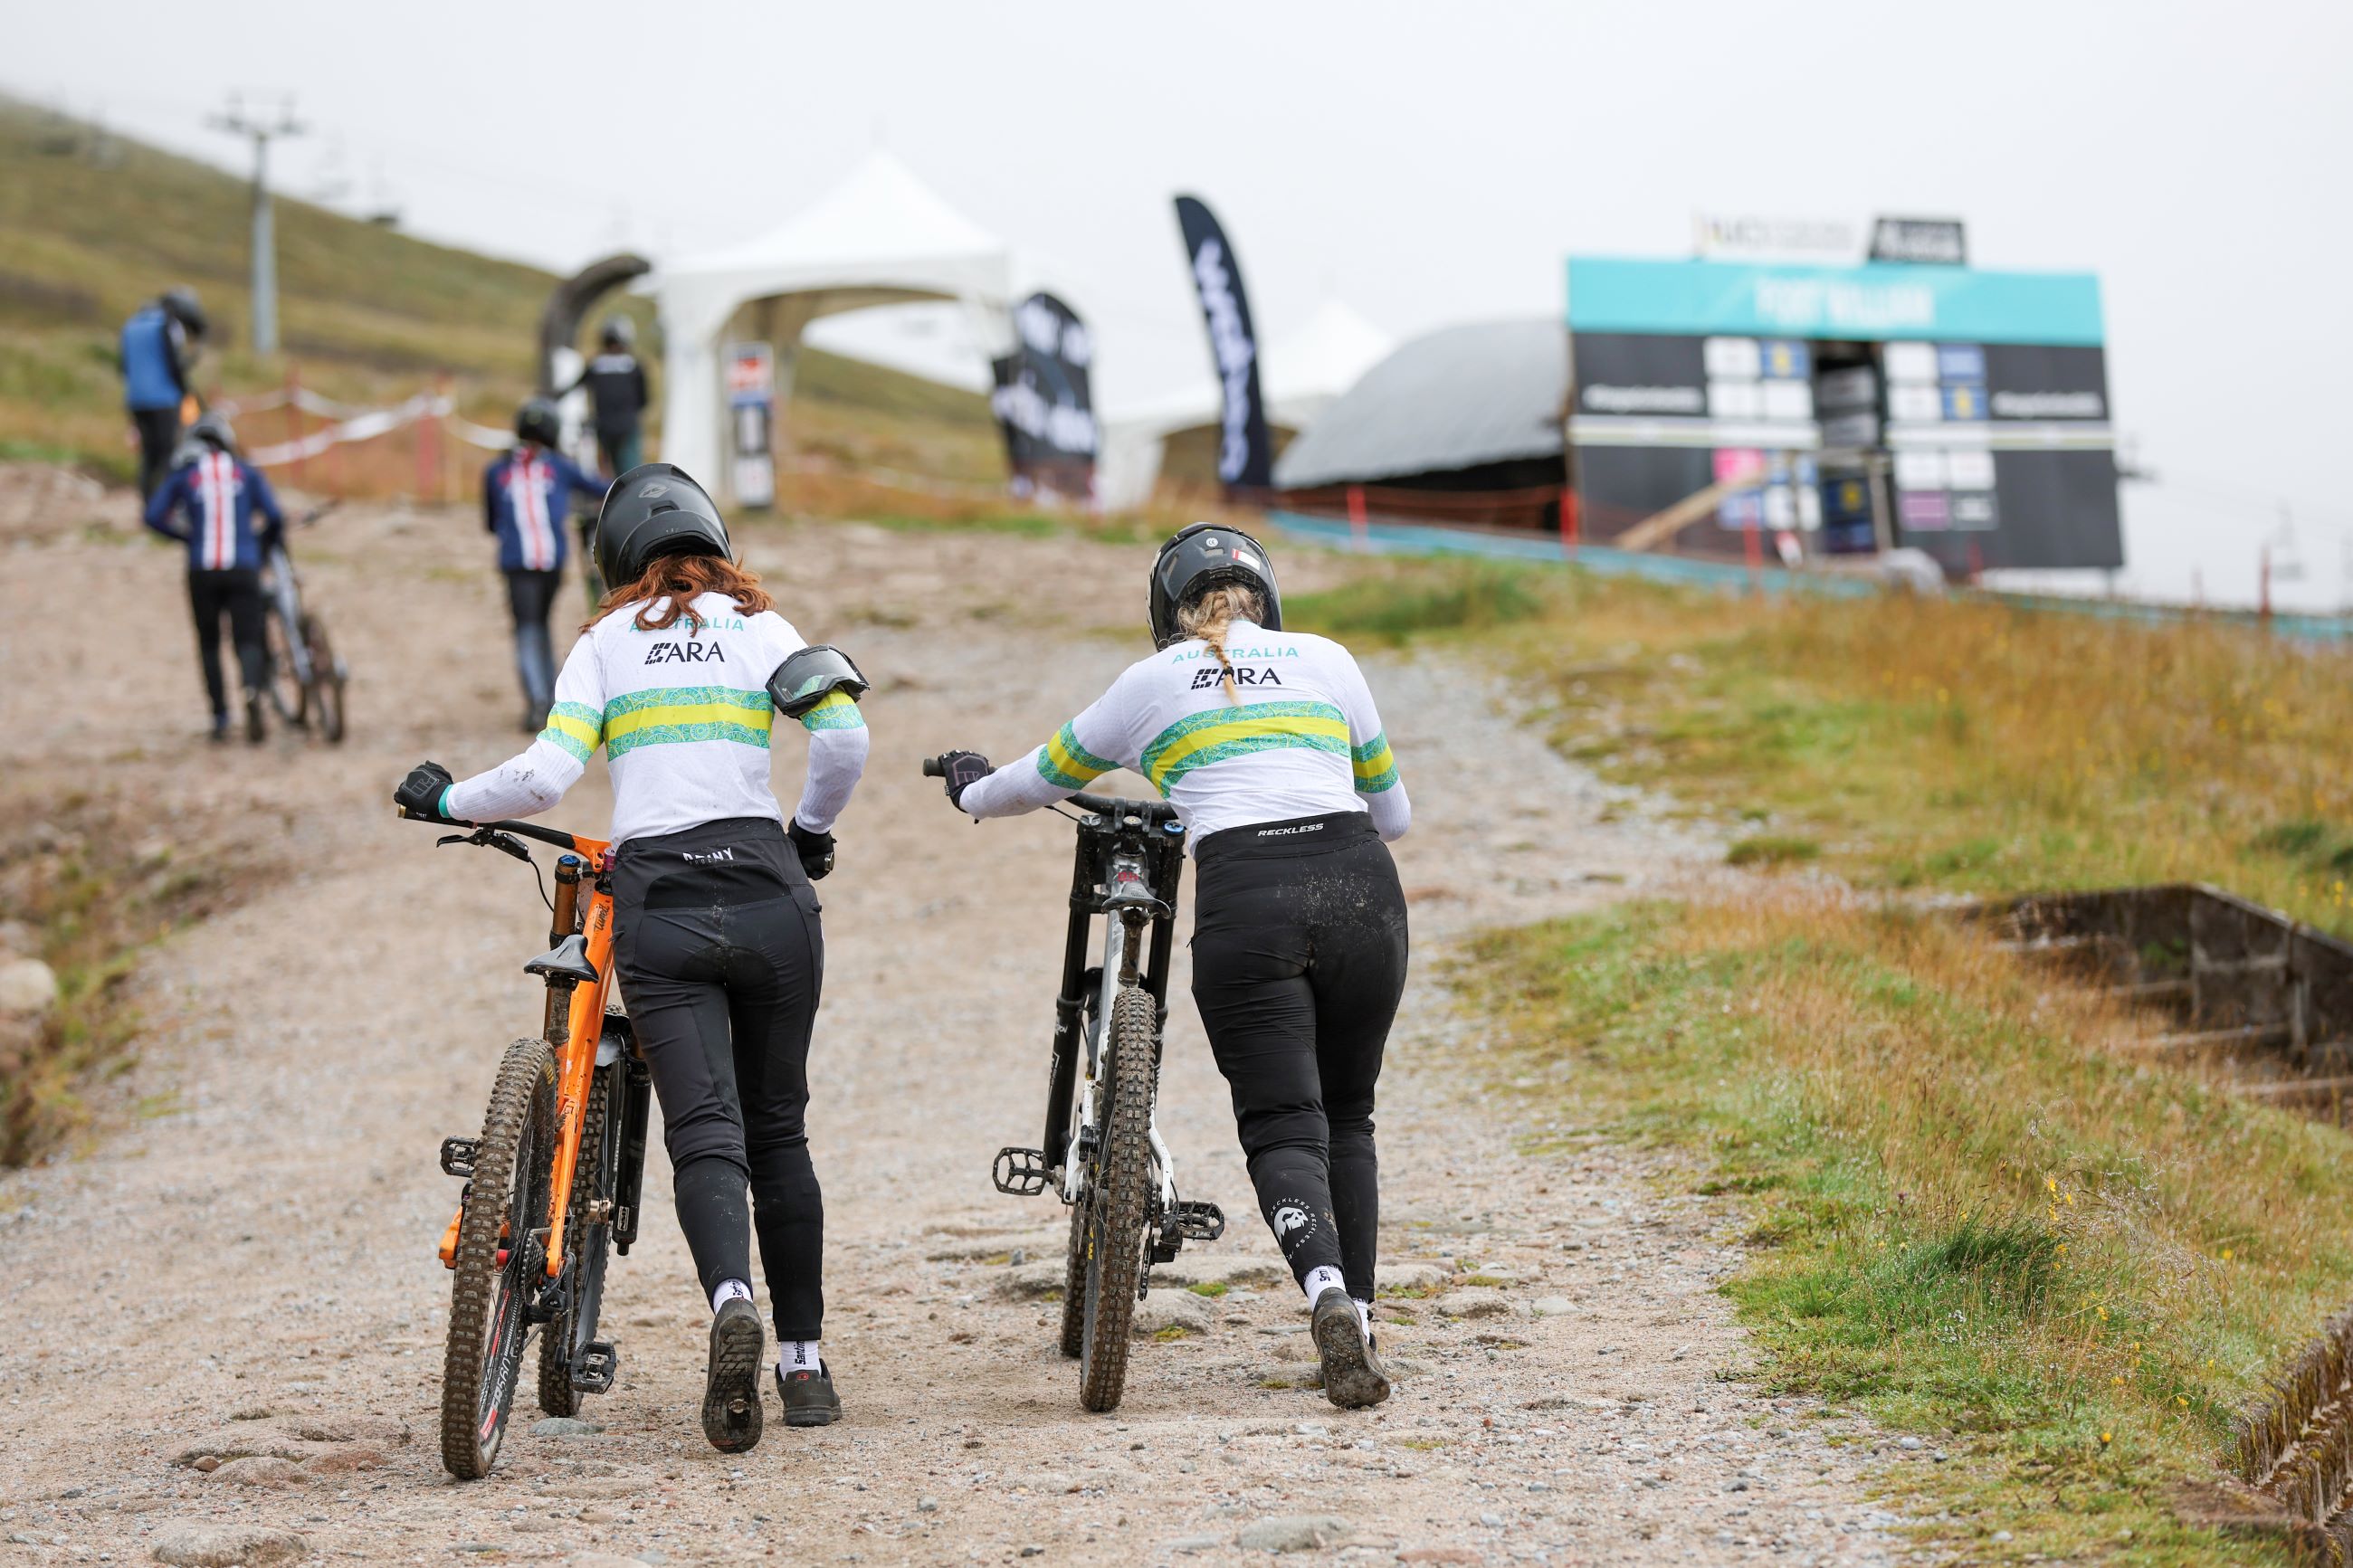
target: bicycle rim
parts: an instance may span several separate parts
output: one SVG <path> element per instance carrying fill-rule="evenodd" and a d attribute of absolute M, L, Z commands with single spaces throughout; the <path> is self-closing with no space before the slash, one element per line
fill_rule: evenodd
<path fill-rule="evenodd" d="M 530 1330 L 528 1310 L 542 1280 L 554 1123 L 554 1066 L 553 1053 L 543 1040 L 519 1040 L 508 1047 L 494 1085 L 460 1221 L 441 1401 L 443 1461 L 453 1477 L 479 1479 L 491 1468 L 508 1425 Z"/>
<path fill-rule="evenodd" d="M 1155 1087 L 1154 1038 L 1157 1009 L 1149 993 L 1131 985 L 1119 992 L 1110 1020 L 1103 1113 L 1087 1234 L 1086 1310 L 1082 1352 L 1082 1405 L 1099 1413 L 1115 1408 L 1122 1398 L 1148 1218 L 1152 1177 L 1148 1136 Z"/>

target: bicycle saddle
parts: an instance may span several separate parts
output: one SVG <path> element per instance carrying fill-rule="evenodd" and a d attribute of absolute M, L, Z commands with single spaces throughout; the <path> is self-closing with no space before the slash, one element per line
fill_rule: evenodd
<path fill-rule="evenodd" d="M 567 979 L 583 984 L 594 983 L 598 977 L 597 972 L 586 956 L 585 936 L 576 933 L 565 937 L 554 948 L 523 965 L 526 973 L 550 978 Z"/>

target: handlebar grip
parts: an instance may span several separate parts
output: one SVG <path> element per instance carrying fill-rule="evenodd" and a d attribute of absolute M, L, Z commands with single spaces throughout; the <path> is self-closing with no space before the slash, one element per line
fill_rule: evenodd
<path fill-rule="evenodd" d="M 941 778 L 945 776 L 946 771 L 940 757 L 926 758 L 922 763 L 922 775 L 928 778 Z"/>

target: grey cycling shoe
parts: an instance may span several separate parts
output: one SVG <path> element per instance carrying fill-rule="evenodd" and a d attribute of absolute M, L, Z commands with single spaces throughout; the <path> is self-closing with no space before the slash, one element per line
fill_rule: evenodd
<path fill-rule="evenodd" d="M 830 1379 L 829 1369 L 821 1363 L 817 1371 L 797 1370 L 788 1374 L 780 1366 L 776 1369 L 776 1378 L 787 1426 L 819 1426 L 832 1424 L 841 1418 L 841 1403 Z"/>
<path fill-rule="evenodd" d="M 763 1415 L 757 1373 L 765 1358 L 765 1335 L 759 1312 L 748 1300 L 734 1296 L 722 1306 L 712 1324 L 702 1426 L 708 1441 L 723 1453 L 747 1451 L 757 1444 L 762 1431 Z"/>
<path fill-rule="evenodd" d="M 1329 1401 L 1343 1408 L 1366 1407 L 1383 1402 L 1391 1394 L 1391 1383 L 1359 1320 L 1355 1304 L 1345 1289 L 1335 1287 L 1321 1292 L 1313 1308 L 1311 1332 L 1321 1357 L 1324 1388 Z"/>

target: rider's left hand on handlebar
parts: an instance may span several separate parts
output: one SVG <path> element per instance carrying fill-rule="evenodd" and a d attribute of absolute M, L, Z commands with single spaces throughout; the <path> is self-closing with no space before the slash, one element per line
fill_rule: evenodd
<path fill-rule="evenodd" d="M 984 755 L 967 751 L 953 751 L 943 754 L 940 760 L 944 769 L 945 793 L 950 800 L 961 809 L 961 799 L 963 792 L 995 771 Z"/>
<path fill-rule="evenodd" d="M 442 800 L 454 781 L 448 770 L 437 763 L 427 761 L 412 769 L 394 793 L 395 801 L 404 817 L 439 823 L 455 822 L 442 808 Z"/>

